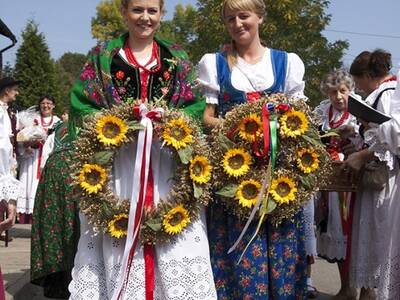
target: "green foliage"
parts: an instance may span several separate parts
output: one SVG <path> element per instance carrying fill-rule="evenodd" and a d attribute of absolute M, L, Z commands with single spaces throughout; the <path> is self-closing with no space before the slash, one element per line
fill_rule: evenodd
<path fill-rule="evenodd" d="M 125 24 L 121 15 L 120 10 L 121 0 L 105 0 L 100 2 L 96 8 L 97 12 L 95 17 L 92 20 L 92 33 L 93 37 L 101 41 L 112 39 L 119 36 L 128 30 Z"/>
<path fill-rule="evenodd" d="M 59 95 L 59 99 L 57 99 L 57 103 L 56 112 L 61 113 L 63 109 L 68 107 L 69 103 L 69 96 L 70 90 L 77 77 L 79 75 L 86 60 L 86 56 L 79 53 L 75 53 L 67 52 L 56 61 L 55 65 L 57 76 L 57 80 L 59 84 L 60 88 Z"/>
<path fill-rule="evenodd" d="M 18 97 L 19 104 L 25 108 L 34 105 L 36 105 L 40 97 L 47 94 L 54 96 L 57 100 L 59 97 L 59 88 L 54 63 L 50 57 L 50 53 L 43 34 L 38 32 L 38 26 L 33 20 L 29 20 L 25 28 L 22 33 L 22 42 L 16 53 L 15 77 L 23 82 L 20 85 L 20 93 Z"/>
<path fill-rule="evenodd" d="M 341 59 L 348 46 L 346 41 L 339 40 L 331 43 L 321 34 L 330 21 L 330 16 L 326 12 L 329 2 L 328 0 L 291 0 L 265 1 L 267 8 L 267 14 L 260 29 L 260 35 L 266 46 L 291 52 L 297 53 L 303 61 L 306 69 L 305 78 L 306 85 L 305 93 L 310 99 L 311 104 L 317 104 L 322 98 L 319 88 L 320 82 L 325 74 L 335 68 L 341 67 Z M 172 20 L 163 21 L 159 33 L 161 37 L 172 40 L 182 45 L 188 52 L 192 60 L 196 62 L 206 53 L 218 51 L 224 43 L 230 43 L 230 38 L 221 19 L 221 0 L 197 0 L 197 9 L 190 5 L 185 6 L 177 5 Z M 94 37 L 100 40 L 115 37 L 126 31 L 126 27 L 119 12 L 119 6 L 120 0 L 105 0 L 98 5 L 96 17 L 92 20 L 92 32 Z"/>

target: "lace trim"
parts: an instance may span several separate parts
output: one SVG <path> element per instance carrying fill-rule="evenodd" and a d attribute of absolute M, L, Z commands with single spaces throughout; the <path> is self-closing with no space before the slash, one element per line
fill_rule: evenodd
<path fill-rule="evenodd" d="M 377 291 L 377 299 L 400 299 L 400 255 L 396 255 L 390 259 L 387 263 L 383 265 L 381 269 L 380 284 Z"/>
<path fill-rule="evenodd" d="M 207 300 L 216 299 L 214 284 L 208 260 L 200 256 L 192 258 L 185 257 L 181 260 L 169 260 L 165 262 L 158 261 L 158 267 L 156 270 L 156 280 L 155 284 L 156 288 L 154 295 L 154 300 L 179 300 L 183 299 L 192 300 Z M 117 285 L 114 274 L 118 274 L 121 267 L 119 263 L 106 268 L 103 262 L 98 262 L 95 264 L 89 264 L 75 267 L 72 273 L 73 279 L 69 287 L 71 295 L 70 299 L 82 300 L 87 299 L 99 299 L 104 300 L 109 299 Z M 145 283 L 144 274 L 145 270 L 143 261 L 134 261 L 123 299 L 145 299 Z M 111 278 L 107 283 L 106 277 Z"/>
<path fill-rule="evenodd" d="M 373 128 L 367 131 L 366 131 L 364 136 L 365 138 L 365 143 L 369 145 L 369 150 L 374 152 L 375 157 L 377 157 L 380 161 L 384 161 L 390 170 L 394 170 L 394 159 L 393 154 L 389 151 L 388 151 L 386 146 L 380 142 L 375 128 Z"/>
<path fill-rule="evenodd" d="M 0 178 L 0 200 L 7 200 L 5 201 L 13 200 L 17 200 L 22 197 L 23 197 L 23 191 L 22 184 L 16 179 L 10 175 L 9 176 L 5 176 Z"/>

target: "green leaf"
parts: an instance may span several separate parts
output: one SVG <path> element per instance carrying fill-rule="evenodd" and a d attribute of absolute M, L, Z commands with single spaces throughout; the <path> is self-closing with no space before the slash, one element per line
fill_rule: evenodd
<path fill-rule="evenodd" d="M 142 125 L 137 121 L 130 121 L 128 122 L 127 123 L 129 128 L 133 130 L 141 130 L 145 128 L 143 125 Z"/>
<path fill-rule="evenodd" d="M 156 232 L 161 230 L 162 228 L 162 222 L 161 224 L 160 220 L 156 219 L 150 219 L 144 223 L 151 229 Z"/>
<path fill-rule="evenodd" d="M 323 146 L 323 144 L 320 140 L 318 136 L 318 138 L 314 138 L 307 135 L 302 135 L 302 138 L 309 143 L 315 146 Z"/>
<path fill-rule="evenodd" d="M 340 136 L 337 132 L 336 130 L 330 130 L 321 135 L 319 135 L 319 138 L 334 137 L 338 137 Z"/>
<path fill-rule="evenodd" d="M 312 189 L 313 187 L 316 183 L 316 179 L 314 175 L 308 175 L 306 176 L 302 176 L 301 178 L 301 182 L 304 187 L 308 190 Z"/>
<path fill-rule="evenodd" d="M 103 214 L 106 218 L 110 218 L 113 217 L 114 213 L 108 203 L 104 201 L 103 203 L 102 201 L 102 210 Z"/>
<path fill-rule="evenodd" d="M 188 146 L 186 147 L 177 151 L 181 161 L 184 164 L 188 164 L 192 158 L 193 151 L 192 147 Z"/>
<path fill-rule="evenodd" d="M 107 151 L 102 151 L 95 153 L 95 155 L 93 157 L 94 162 L 101 165 L 105 165 L 109 163 L 110 159 L 113 157 L 114 153 L 114 151 L 110 150 L 105 150 Z"/>
<path fill-rule="evenodd" d="M 226 197 L 231 198 L 235 197 L 236 192 L 238 188 L 238 185 L 236 184 L 229 184 L 227 185 L 215 193 L 218 195 Z"/>
<path fill-rule="evenodd" d="M 220 134 L 219 137 L 219 141 L 221 145 L 222 148 L 226 151 L 235 147 L 235 145 L 229 138 L 222 134 Z"/>
<path fill-rule="evenodd" d="M 201 186 L 194 183 L 193 182 L 194 193 L 194 197 L 197 199 L 199 199 L 202 195 L 204 191 L 202 187 Z"/>

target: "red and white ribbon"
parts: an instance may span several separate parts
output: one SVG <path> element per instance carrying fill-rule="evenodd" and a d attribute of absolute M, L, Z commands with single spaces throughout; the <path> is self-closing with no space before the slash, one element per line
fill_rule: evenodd
<path fill-rule="evenodd" d="M 136 247 L 138 243 L 140 227 L 141 223 L 146 196 L 150 169 L 151 153 L 153 134 L 153 127 L 152 120 L 157 120 L 161 119 L 164 111 L 162 108 L 157 108 L 149 112 L 145 105 L 142 104 L 138 107 L 141 118 L 140 124 L 145 128 L 138 133 L 137 145 L 133 184 L 132 193 L 130 201 L 130 210 L 129 215 L 128 230 L 125 248 L 118 280 L 116 281 L 118 284 L 112 295 L 111 299 L 116 300 L 123 299 L 123 296 L 129 277 Z M 149 285 L 146 285 L 154 288 L 154 283 L 150 283 Z"/>

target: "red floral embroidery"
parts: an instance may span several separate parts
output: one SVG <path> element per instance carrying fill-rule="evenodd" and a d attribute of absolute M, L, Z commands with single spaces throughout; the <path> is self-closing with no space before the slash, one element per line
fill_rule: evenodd
<path fill-rule="evenodd" d="M 165 80 L 169 80 L 171 76 L 169 72 L 167 71 L 166 70 L 163 74 L 163 76 Z"/>
<path fill-rule="evenodd" d="M 119 80 L 120 80 L 124 79 L 125 75 L 125 74 L 124 72 L 120 70 L 121 71 L 117 71 L 115 75 L 115 77 Z"/>

